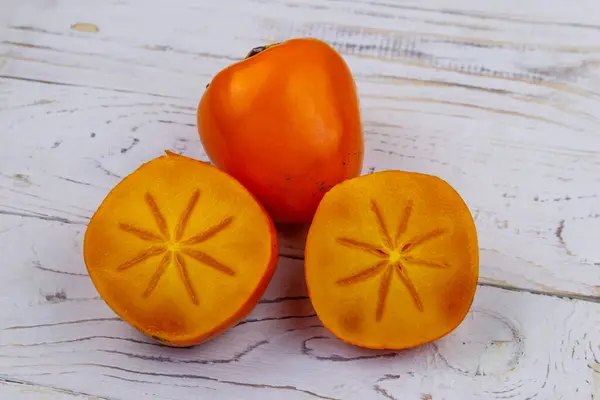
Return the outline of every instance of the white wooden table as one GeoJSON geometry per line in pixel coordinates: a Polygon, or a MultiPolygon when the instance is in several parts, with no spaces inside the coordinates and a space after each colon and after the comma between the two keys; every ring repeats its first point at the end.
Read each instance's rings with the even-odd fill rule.
{"type": "Polygon", "coordinates": [[[596,0],[236,0],[0,0],[0,351],[0,399],[352,399],[451,400],[480,399],[600,399],[600,2],[596,0]],[[115,316],[99,297],[87,275],[82,258],[82,240],[89,217],[113,185],[141,164],[167,149],[206,160],[195,128],[195,109],[204,88],[217,71],[243,57],[251,47],[300,35],[325,39],[344,55],[355,76],[360,94],[366,138],[365,173],[383,169],[401,169],[439,175],[458,189],[476,218],[481,248],[481,275],[473,309],[458,330],[434,343],[403,352],[373,352],[345,345],[324,330],[311,307],[303,281],[302,232],[283,232],[280,267],[264,298],[245,321],[211,342],[189,349],[173,349],[154,344],[115,316]]]}

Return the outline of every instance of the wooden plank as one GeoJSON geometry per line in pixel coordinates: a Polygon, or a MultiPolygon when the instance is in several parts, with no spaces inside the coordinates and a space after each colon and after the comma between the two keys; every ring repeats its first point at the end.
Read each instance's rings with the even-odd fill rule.
{"type": "Polygon", "coordinates": [[[399,352],[367,351],[345,344],[334,338],[319,323],[306,296],[302,260],[281,259],[276,275],[264,298],[248,318],[227,333],[201,346],[187,349],[173,349],[151,342],[112,314],[102,301],[94,295],[87,277],[41,270],[34,265],[11,271],[11,286],[16,288],[6,296],[14,302],[3,314],[2,340],[0,346],[0,376],[9,376],[10,380],[106,398],[136,398],[147,392],[158,398],[183,398],[207,396],[257,398],[366,398],[419,399],[423,397],[454,399],[498,399],[559,398],[570,399],[589,398],[593,392],[600,358],[600,309],[596,303],[479,287],[472,310],[461,326],[447,337],[416,349],[399,352]]]}
{"type": "MultiPolygon", "coordinates": [[[[364,172],[396,168],[440,175],[459,190],[476,216],[482,247],[482,281],[489,284],[597,298],[600,290],[600,255],[593,239],[600,230],[598,191],[600,168],[597,103],[599,94],[597,43],[600,29],[560,18],[554,25],[541,16],[480,15],[476,12],[433,11],[419,6],[398,7],[383,3],[341,2],[239,2],[232,12],[226,4],[127,2],[118,7],[119,18],[132,18],[128,24],[120,24],[112,7],[90,7],[72,0],[48,9],[52,18],[39,18],[34,12],[15,12],[3,31],[4,66],[0,71],[26,98],[10,98],[21,107],[40,100],[25,90],[29,79],[44,85],[43,92],[63,94],[45,107],[53,118],[64,118],[55,109],[80,122],[80,127],[58,127],[57,131],[107,130],[86,156],[111,173],[103,164],[115,164],[122,176],[165,148],[183,148],[180,137],[191,142],[189,155],[202,157],[194,127],[194,110],[205,84],[216,71],[233,62],[254,45],[295,36],[319,36],[332,44],[346,56],[358,81],[365,126],[367,152],[364,172]],[[112,155],[134,143],[152,147],[146,158],[112,155]],[[149,113],[161,113],[151,134],[145,130],[136,136],[128,132],[148,122],[149,113]],[[80,110],[81,101],[72,98],[92,92],[99,110],[80,110]],[[141,8],[148,9],[144,22],[156,27],[150,33],[133,17],[141,8]],[[81,32],[70,27],[82,21],[95,24],[98,32],[81,32]],[[126,99],[133,103],[113,116],[111,107],[126,99]],[[93,122],[102,114],[105,122],[93,122]],[[179,119],[167,118],[176,112],[179,119]],[[324,14],[333,17],[325,23],[324,14]]],[[[301,237],[290,243],[286,253],[301,256],[301,237]]],[[[103,194],[96,191],[97,196],[83,195],[89,202],[87,217],[103,194]]],[[[21,130],[8,115],[4,112],[4,124],[21,130]]],[[[13,140],[31,140],[20,134],[15,134],[13,140]]],[[[103,178],[105,189],[116,181],[103,178]]],[[[16,161],[8,166],[19,174],[16,161]]]]}

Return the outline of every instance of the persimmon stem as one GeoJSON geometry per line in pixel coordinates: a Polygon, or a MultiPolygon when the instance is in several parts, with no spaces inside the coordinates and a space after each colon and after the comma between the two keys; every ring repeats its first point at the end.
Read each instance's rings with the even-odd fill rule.
{"type": "Polygon", "coordinates": [[[274,46],[280,44],[280,42],[270,44],[266,45],[258,46],[250,50],[247,54],[245,58],[246,59],[253,57],[269,48],[274,46]]]}

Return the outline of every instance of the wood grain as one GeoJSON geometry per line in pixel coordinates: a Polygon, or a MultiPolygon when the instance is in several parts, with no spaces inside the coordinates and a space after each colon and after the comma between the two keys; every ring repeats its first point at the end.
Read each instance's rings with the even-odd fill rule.
{"type": "Polygon", "coordinates": [[[7,381],[34,385],[41,391],[55,387],[105,398],[134,398],[149,390],[156,398],[184,398],[193,392],[195,397],[221,394],[225,397],[264,398],[378,398],[415,398],[429,394],[434,398],[489,399],[514,398],[523,400],[536,394],[541,398],[590,398],[596,362],[600,359],[600,342],[596,331],[600,321],[597,304],[484,287],[480,288],[469,316],[456,331],[436,343],[401,352],[382,352],[362,350],[335,339],[323,328],[315,316],[302,283],[302,261],[282,259],[275,277],[263,300],[248,318],[224,335],[204,345],[188,349],[174,349],[149,341],[113,315],[99,299],[81,299],[75,289],[88,279],[46,272],[44,288],[49,292],[65,289],[60,301],[52,301],[39,292],[40,282],[20,283],[20,290],[28,293],[29,304],[20,304],[4,318],[0,351],[0,375],[7,381]],[[97,385],[99,376],[106,385],[97,385]]]}
{"type": "Polygon", "coordinates": [[[600,30],[598,1],[546,2],[541,0],[489,2],[469,0],[241,0],[218,2],[182,0],[32,1],[5,0],[0,17],[0,251],[6,263],[0,270],[0,398],[247,398],[516,399],[600,399],[600,139],[600,30]],[[281,227],[281,254],[279,270],[265,297],[249,317],[225,335],[194,349],[171,349],[147,340],[115,317],[98,296],[82,263],[81,245],[86,224],[100,201],[121,178],[167,149],[206,161],[195,127],[195,109],[205,86],[217,71],[243,57],[251,47],[299,36],[319,36],[343,54],[357,80],[367,145],[364,174],[388,168],[432,173],[450,182],[466,200],[476,220],[481,249],[481,277],[473,310],[457,331],[433,344],[400,353],[369,352],[342,344],[321,326],[307,298],[301,271],[304,230],[281,227]]]}

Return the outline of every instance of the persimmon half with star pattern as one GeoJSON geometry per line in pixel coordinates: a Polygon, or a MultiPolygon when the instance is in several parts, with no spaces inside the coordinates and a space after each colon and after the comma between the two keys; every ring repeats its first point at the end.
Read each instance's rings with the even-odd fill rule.
{"type": "Polygon", "coordinates": [[[273,222],[258,201],[234,178],[206,163],[170,153],[143,165],[118,184],[106,197],[89,223],[84,239],[84,257],[91,279],[105,301],[119,316],[139,330],[167,344],[175,346],[190,346],[208,339],[227,329],[244,317],[256,304],[264,292],[274,272],[278,255],[277,237],[273,222]]]}
{"type": "Polygon", "coordinates": [[[305,272],[310,297],[318,316],[326,327],[339,338],[351,344],[374,349],[401,349],[413,347],[438,339],[455,329],[465,317],[473,301],[479,272],[479,254],[476,228],[470,212],[462,198],[448,183],[434,176],[400,171],[383,171],[348,180],[336,186],[325,195],[317,210],[308,234],[305,252],[305,272]]]}

